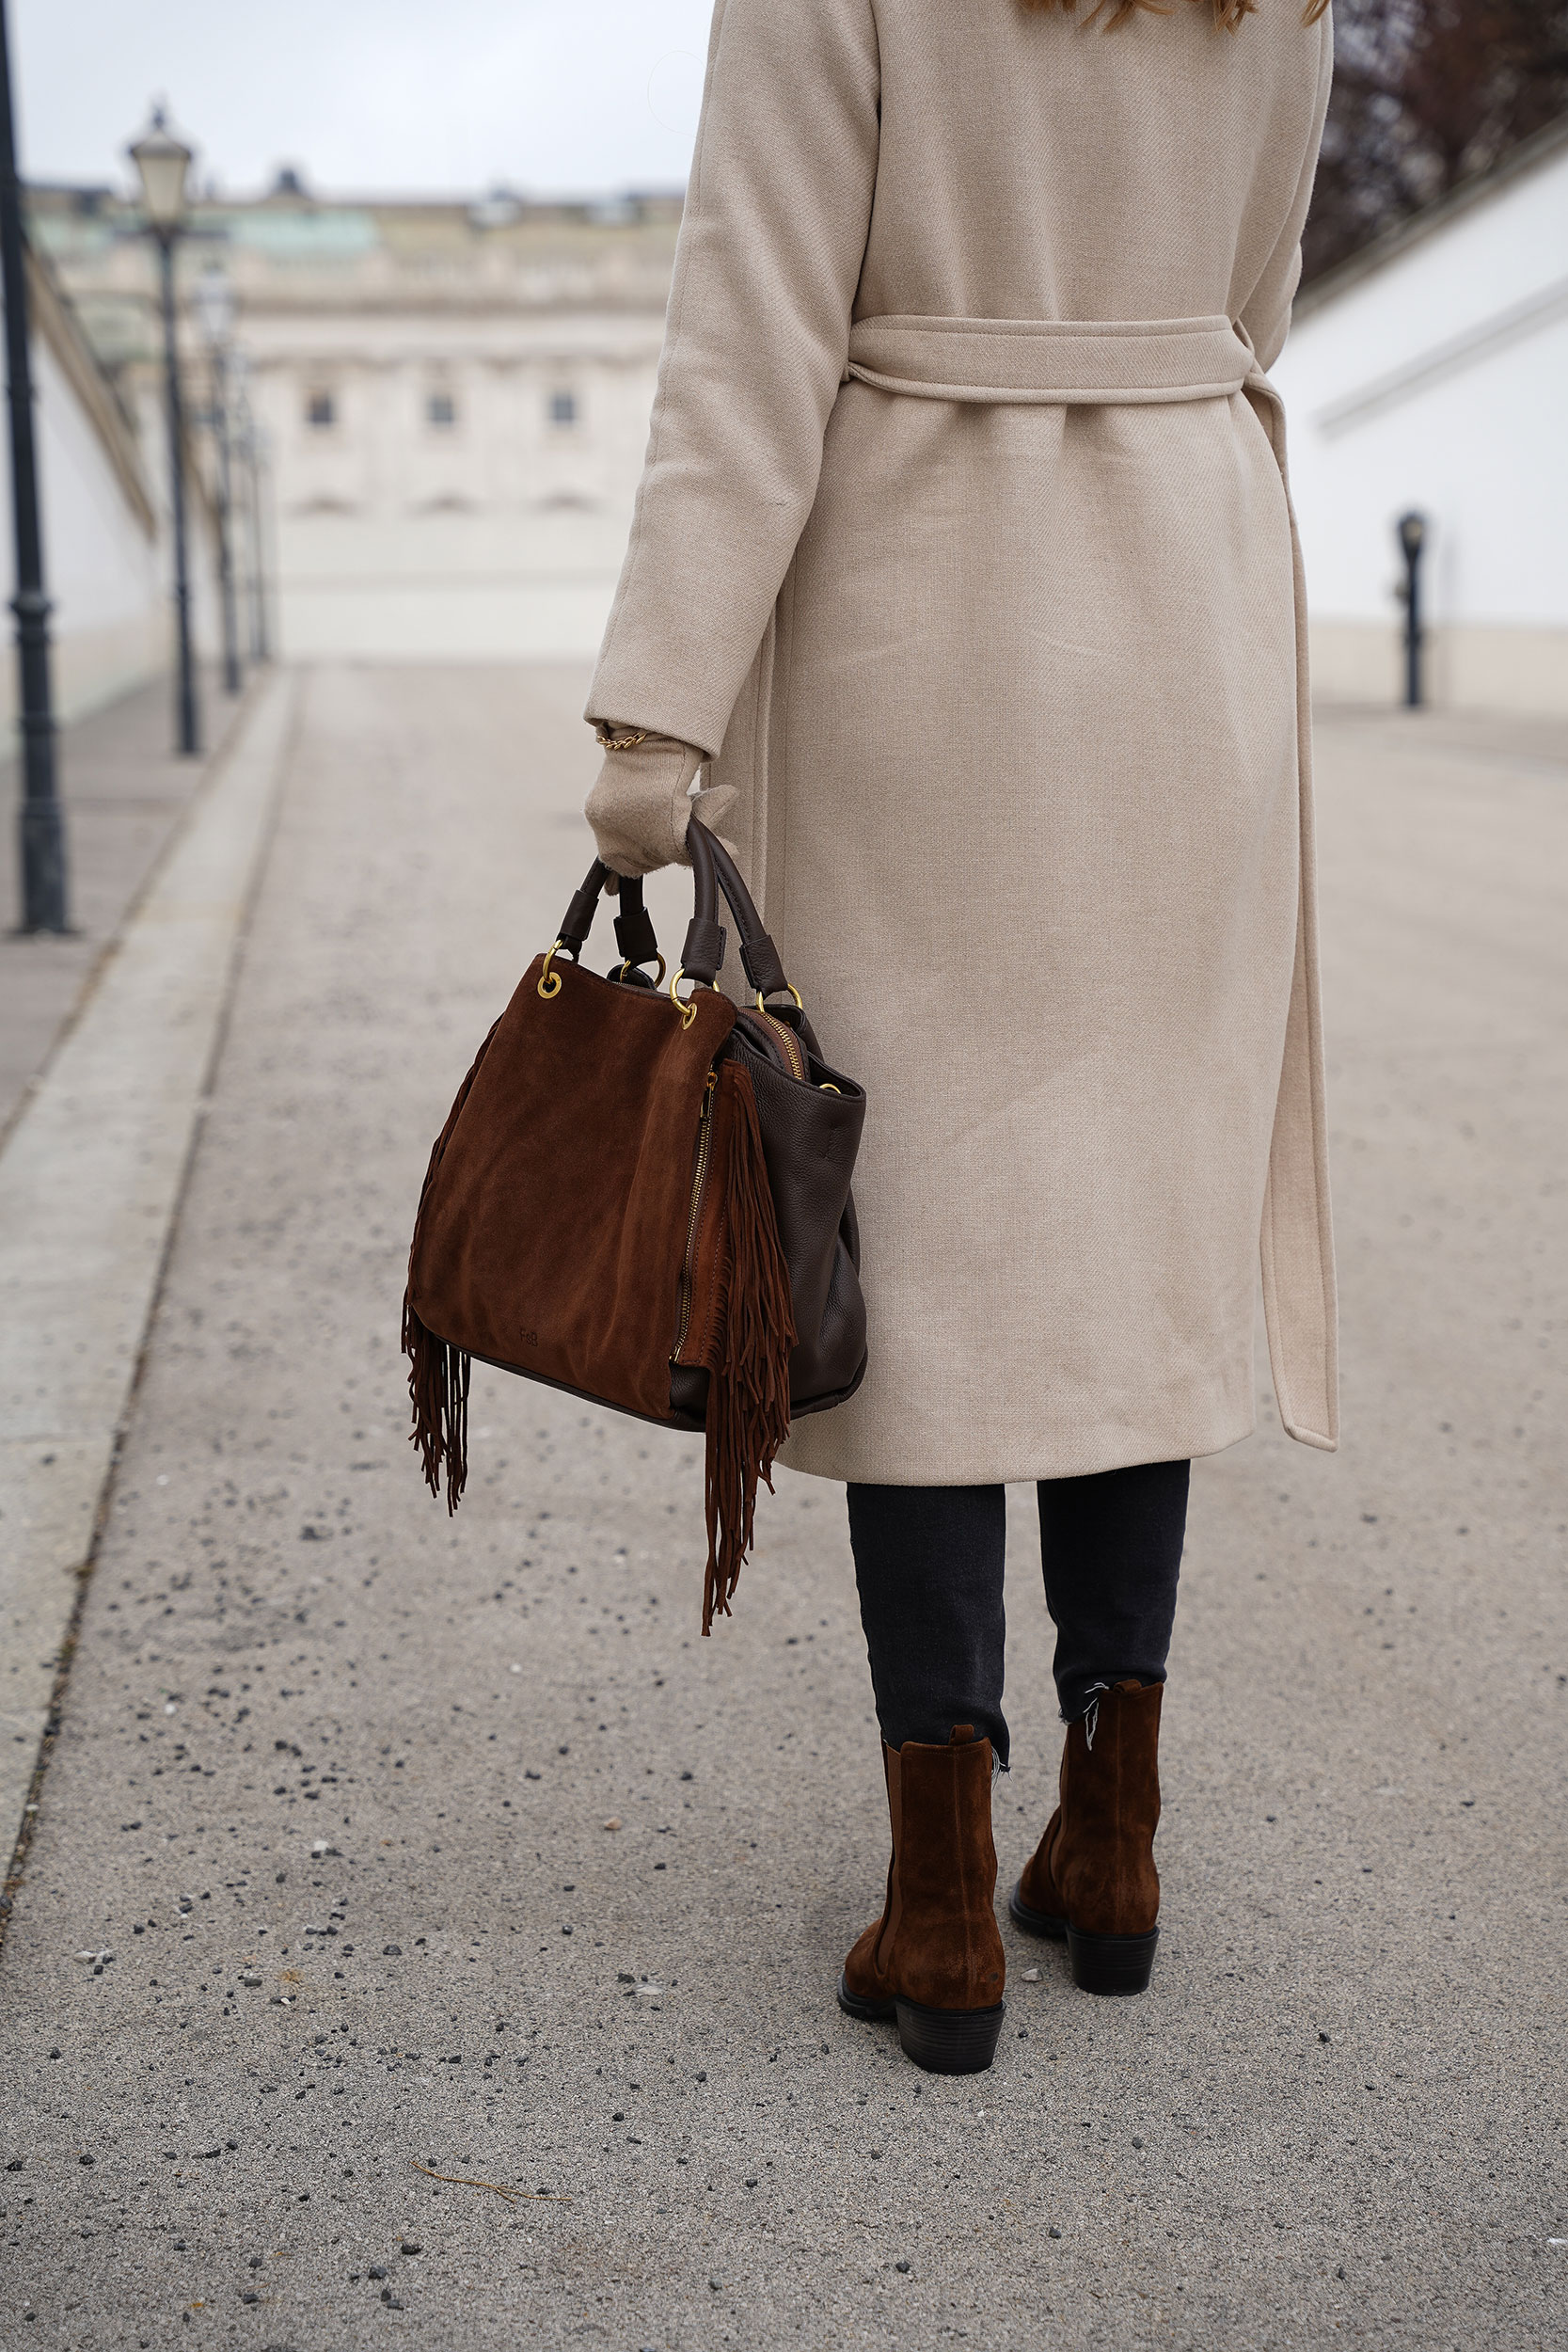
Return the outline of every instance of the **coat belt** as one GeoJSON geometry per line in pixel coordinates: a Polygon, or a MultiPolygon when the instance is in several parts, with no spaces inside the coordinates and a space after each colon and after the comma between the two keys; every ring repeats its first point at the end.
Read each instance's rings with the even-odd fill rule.
{"type": "Polygon", "coordinates": [[[964,403],[1049,405],[1136,405],[1190,401],[1232,394],[1259,373],[1249,340],[1227,317],[1218,315],[1181,319],[1125,322],[1000,320],[879,315],[853,323],[845,374],[889,392],[964,403]]]}

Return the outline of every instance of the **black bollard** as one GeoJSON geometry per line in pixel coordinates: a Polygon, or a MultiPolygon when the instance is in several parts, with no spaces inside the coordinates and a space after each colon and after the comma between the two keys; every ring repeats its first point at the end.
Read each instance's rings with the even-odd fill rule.
{"type": "Polygon", "coordinates": [[[1404,638],[1405,674],[1404,704],[1414,709],[1423,704],[1423,629],[1420,596],[1420,565],[1426,535],[1426,518],[1414,509],[1401,516],[1395,528],[1405,564],[1406,577],[1401,593],[1405,608],[1404,638]]]}

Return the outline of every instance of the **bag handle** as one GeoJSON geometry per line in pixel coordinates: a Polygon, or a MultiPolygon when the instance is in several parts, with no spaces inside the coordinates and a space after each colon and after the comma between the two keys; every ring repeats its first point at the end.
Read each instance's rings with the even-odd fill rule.
{"type": "MultiPolygon", "coordinates": [[[[614,923],[615,937],[625,965],[658,961],[660,982],[666,970],[650,916],[643,902],[641,879],[619,878],[618,909],[614,923]]],[[[557,935],[556,946],[570,953],[574,961],[579,961],[603,891],[610,877],[610,869],[596,858],[572,899],[557,935]]]]}
{"type": "Polygon", "coordinates": [[[718,892],[721,888],[736,925],[742,965],[758,999],[791,989],[774,944],[764,926],[740,872],[723,846],[694,815],[688,825],[687,840],[695,882],[695,911],[683,953],[683,966],[688,975],[705,982],[715,979],[722,959],[723,933],[715,921],[718,892]],[[708,941],[705,924],[719,935],[719,951],[710,970],[702,957],[708,941]]]}
{"type": "MultiPolygon", "coordinates": [[[[743,969],[759,1000],[784,991],[800,999],[787,979],[774,943],[765,928],[739,870],[723,846],[694,815],[686,834],[694,880],[694,910],[682,952],[680,974],[702,985],[715,985],[725,954],[726,933],[717,918],[720,891],[735,917],[743,969]]],[[[619,882],[619,908],[614,926],[617,943],[626,964],[658,961],[660,981],[665,970],[639,878],[622,878],[619,882]]],[[[557,935],[556,947],[579,960],[611,870],[596,858],[569,905],[557,935]]]]}

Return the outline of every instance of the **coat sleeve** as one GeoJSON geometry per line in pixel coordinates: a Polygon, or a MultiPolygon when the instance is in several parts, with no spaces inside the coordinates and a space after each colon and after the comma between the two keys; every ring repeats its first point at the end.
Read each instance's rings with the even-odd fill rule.
{"type": "Polygon", "coordinates": [[[1265,372],[1273,366],[1285,343],[1302,265],[1301,238],[1310,202],[1331,86],[1333,63],[1332,14],[1326,13],[1319,22],[1320,59],[1315,104],[1307,148],[1291,207],[1279,237],[1259,278],[1241,306],[1239,316],[1250,338],[1259,364],[1265,372]]]}
{"type": "Polygon", "coordinates": [[[873,0],[716,0],[701,123],[677,251],[650,441],[626,556],[586,709],[589,718],[648,727],[716,754],[816,497],[826,425],[845,370],[851,316],[868,232],[879,148],[879,72],[873,0]]]}

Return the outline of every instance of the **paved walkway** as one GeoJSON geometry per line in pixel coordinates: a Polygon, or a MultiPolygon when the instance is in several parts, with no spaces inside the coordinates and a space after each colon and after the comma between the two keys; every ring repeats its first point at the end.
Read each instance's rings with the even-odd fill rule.
{"type": "Polygon", "coordinates": [[[226,746],[238,710],[213,676],[203,675],[199,683],[207,758],[182,758],[171,750],[171,684],[163,676],[58,731],[57,779],[66,822],[71,933],[65,937],[20,937],[12,930],[20,918],[16,818],[20,784],[15,757],[0,764],[0,1136],[4,1136],[59,1034],[117,936],[210,767],[226,746]]]}
{"type": "MultiPolygon", "coordinates": [[[[310,676],[273,849],[116,1479],[33,1841],[0,1954],[5,2344],[344,2352],[404,2332],[431,2352],[539,2346],[1093,2346],[1544,2345],[1560,2342],[1565,2282],[1562,1801],[1568,1681],[1561,1211],[1568,749],[1557,736],[1337,715],[1323,727],[1323,856],[1349,1437],[1332,1460],[1286,1444],[1266,1405],[1255,1441],[1200,1468],[1167,1716],[1164,1941],[1150,1994],[1123,2004],[1078,1996],[1056,1956],[1008,1933],[1010,2015],[994,2072],[964,2082],[924,2077],[831,2001],[842,1950],[877,1901],[886,1851],[868,1686],[835,1490],[784,1477],[731,1624],[700,1642],[698,1441],[666,1438],[493,1375],[476,1376],[472,1486],[453,1524],[424,1497],[406,1443],[396,1320],[408,1224],[429,1139],[481,1034],[587,863],[576,807],[592,771],[577,674],[343,670],[310,676]]],[[[996,1804],[1004,1870],[1017,1869],[1044,1817],[1056,1751],[1037,1573],[1020,1497],[1010,1705],[1018,1763],[996,1804]]]]}

